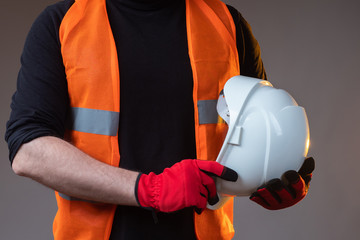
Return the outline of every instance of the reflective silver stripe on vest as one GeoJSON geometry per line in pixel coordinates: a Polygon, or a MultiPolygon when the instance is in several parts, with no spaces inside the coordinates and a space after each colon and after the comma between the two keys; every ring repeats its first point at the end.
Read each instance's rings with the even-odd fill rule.
{"type": "Polygon", "coordinates": [[[97,134],[111,136],[116,136],[118,131],[119,117],[119,113],[117,112],[101,110],[82,108],[72,107],[72,116],[71,129],[77,131],[81,132],[97,134]]]}
{"type": "Polygon", "coordinates": [[[67,195],[62,193],[58,192],[59,196],[63,198],[64,199],[71,201],[79,201],[91,203],[99,203],[94,201],[88,200],[86,200],[70,196],[67,195]]]}
{"type": "Polygon", "coordinates": [[[217,100],[200,100],[197,102],[199,119],[199,124],[214,124],[218,123],[218,115],[216,107],[217,105],[217,100]]]}

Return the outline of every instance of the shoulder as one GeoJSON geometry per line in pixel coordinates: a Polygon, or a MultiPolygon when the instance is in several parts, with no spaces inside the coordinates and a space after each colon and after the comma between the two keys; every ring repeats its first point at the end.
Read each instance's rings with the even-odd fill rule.
{"type": "Polygon", "coordinates": [[[48,6],[41,12],[32,25],[31,29],[29,34],[35,37],[41,38],[45,36],[53,37],[58,38],[58,30],[60,26],[62,20],[67,12],[74,2],[74,0],[64,0],[48,6]]]}
{"type": "Polygon", "coordinates": [[[241,75],[244,75],[257,78],[266,79],[266,74],[261,57],[261,52],[259,44],[253,33],[250,25],[245,19],[239,11],[233,7],[227,4],[228,9],[232,16],[236,27],[237,45],[240,63],[240,69],[241,75]]]}
{"type": "Polygon", "coordinates": [[[41,12],[41,13],[38,17],[35,22],[52,22],[56,23],[57,22],[61,22],[61,21],[66,13],[72,5],[73,4],[75,0],[64,0],[48,6],[41,12]]]}
{"type": "Polygon", "coordinates": [[[245,31],[251,31],[251,28],[249,24],[239,11],[237,9],[230,5],[227,5],[227,7],[229,11],[233,18],[235,24],[238,30],[239,29],[245,31]]]}
{"type": "Polygon", "coordinates": [[[236,29],[237,40],[238,44],[243,45],[244,47],[248,46],[253,47],[257,47],[258,43],[253,34],[252,29],[250,25],[239,11],[235,8],[229,5],[227,5],[228,9],[232,16],[236,29]]]}

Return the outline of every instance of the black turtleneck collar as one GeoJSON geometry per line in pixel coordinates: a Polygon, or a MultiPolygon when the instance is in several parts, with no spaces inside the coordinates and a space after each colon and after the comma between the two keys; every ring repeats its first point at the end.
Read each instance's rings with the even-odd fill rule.
{"type": "Polygon", "coordinates": [[[165,7],[169,7],[171,5],[179,3],[181,1],[186,1],[184,0],[108,0],[106,1],[111,1],[115,3],[116,4],[120,4],[133,9],[142,10],[153,10],[160,9],[165,7]]]}

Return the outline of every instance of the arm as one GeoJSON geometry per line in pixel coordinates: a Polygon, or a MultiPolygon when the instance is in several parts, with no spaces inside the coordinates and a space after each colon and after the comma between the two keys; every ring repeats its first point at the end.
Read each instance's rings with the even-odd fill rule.
{"type": "Polygon", "coordinates": [[[35,139],[28,143],[22,145],[15,157],[12,166],[15,173],[22,176],[28,177],[40,183],[65,194],[83,199],[101,202],[125,205],[137,205],[134,193],[134,188],[136,179],[139,173],[122,169],[105,164],[90,157],[70,144],[58,138],[46,136],[35,139]]]}
{"type": "Polygon", "coordinates": [[[69,7],[65,2],[60,2],[48,8],[36,19],[27,37],[21,59],[21,69],[18,76],[17,90],[13,97],[11,106],[12,110],[10,118],[7,124],[6,140],[9,144],[10,158],[13,169],[17,174],[31,178],[49,187],[71,196],[97,201],[132,205],[136,205],[134,194],[134,182],[138,173],[112,167],[91,158],[74,147],[61,139],[64,135],[67,118],[69,102],[66,77],[61,55],[58,31],[62,18],[69,7]]]}
{"type": "Polygon", "coordinates": [[[9,145],[10,157],[15,173],[31,178],[47,186],[71,196],[97,201],[135,205],[134,196],[134,180],[138,174],[109,166],[91,158],[61,139],[64,135],[68,111],[69,102],[66,77],[61,55],[58,31],[62,18],[70,6],[64,6],[65,2],[61,2],[46,9],[35,21],[28,35],[24,48],[21,61],[22,66],[18,76],[17,90],[13,97],[11,106],[12,110],[10,118],[7,124],[6,140],[9,145]]]}
{"type": "Polygon", "coordinates": [[[215,181],[209,176],[216,176],[231,181],[236,181],[238,175],[234,171],[221,165],[217,162],[196,160],[184,160],[174,165],[170,168],[165,169],[163,173],[156,175],[154,173],[144,174],[138,179],[139,173],[111,166],[100,162],[90,157],[70,144],[58,138],[45,136],[36,139],[23,145],[14,158],[12,167],[16,174],[27,177],[67,195],[92,201],[124,205],[140,206],[166,212],[173,212],[188,207],[194,207],[199,214],[206,206],[207,202],[214,204],[219,200],[216,194],[215,181]]]}

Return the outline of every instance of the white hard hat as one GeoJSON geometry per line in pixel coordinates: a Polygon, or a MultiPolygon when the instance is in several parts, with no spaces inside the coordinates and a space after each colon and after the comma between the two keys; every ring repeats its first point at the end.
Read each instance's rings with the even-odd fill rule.
{"type": "Polygon", "coordinates": [[[235,76],[227,81],[218,101],[217,108],[219,114],[227,123],[229,128],[224,142],[217,159],[218,162],[234,170],[238,173],[238,179],[235,183],[216,178],[217,190],[221,200],[216,206],[207,206],[212,209],[218,208],[227,200],[228,196],[248,196],[255,191],[260,186],[272,179],[281,177],[282,174],[288,170],[299,170],[307,154],[309,146],[309,130],[307,117],[304,108],[298,106],[294,99],[284,90],[274,88],[268,81],[242,76],[235,76]]]}

